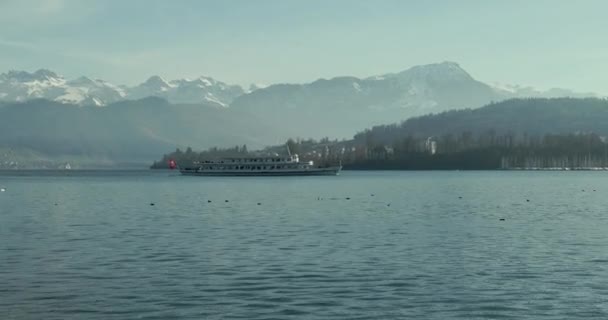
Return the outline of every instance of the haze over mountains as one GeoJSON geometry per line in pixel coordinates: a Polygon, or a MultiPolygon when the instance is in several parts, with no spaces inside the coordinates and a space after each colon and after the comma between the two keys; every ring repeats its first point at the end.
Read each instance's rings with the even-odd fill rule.
{"type": "Polygon", "coordinates": [[[304,103],[334,103],[333,98],[340,94],[351,95],[366,101],[358,103],[371,110],[384,110],[392,108],[411,109],[425,111],[458,104],[466,106],[483,104],[492,99],[503,99],[512,97],[533,96],[545,97],[568,96],[576,97],[595,95],[591,93],[578,93],[565,89],[551,89],[547,91],[540,91],[530,87],[523,87],[516,85],[490,85],[477,81],[455,62],[444,62],[436,64],[416,66],[401,72],[375,76],[362,79],[347,76],[337,77],[327,80],[323,79],[307,84],[277,84],[262,88],[252,84],[248,91],[237,85],[232,85],[204,76],[194,79],[186,79],[166,80],[156,74],[140,84],[132,87],[110,83],[104,80],[89,78],[85,76],[70,80],[50,70],[40,69],[32,73],[24,71],[10,71],[0,74],[0,100],[10,102],[19,102],[35,99],[44,99],[71,104],[104,106],[118,101],[139,99],[151,96],[161,97],[172,103],[201,103],[216,104],[226,107],[239,97],[238,104],[259,103],[260,97],[283,100],[287,108],[303,105],[301,101],[290,100],[300,95],[316,99],[304,103]],[[250,94],[259,89],[264,93],[250,94]],[[315,100],[330,98],[328,102],[315,100]]]}
{"type": "Polygon", "coordinates": [[[306,84],[278,84],[248,90],[207,77],[167,81],[156,75],[137,86],[129,87],[83,77],[69,81],[51,71],[42,69],[35,72],[11,71],[0,75],[0,119],[0,150],[64,158],[85,156],[90,159],[149,161],[156,159],[158,155],[176,148],[190,146],[196,149],[220,146],[249,144],[249,149],[282,142],[291,137],[314,138],[350,138],[357,132],[374,125],[394,123],[416,116],[456,109],[480,107],[489,103],[517,97],[582,97],[595,96],[590,93],[577,93],[563,89],[553,89],[545,92],[516,86],[493,86],[476,80],[455,62],[445,62],[414,67],[401,72],[365,78],[341,77],[322,79],[306,84]]]}

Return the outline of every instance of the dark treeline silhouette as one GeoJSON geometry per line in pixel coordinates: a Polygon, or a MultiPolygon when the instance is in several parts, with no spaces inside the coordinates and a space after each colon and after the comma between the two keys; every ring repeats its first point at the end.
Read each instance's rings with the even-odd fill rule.
{"type": "MultiPolygon", "coordinates": [[[[340,162],[348,169],[515,169],[549,168],[560,169],[603,168],[608,167],[608,125],[608,99],[585,99],[557,98],[553,99],[517,99],[489,105],[480,109],[452,111],[410,119],[399,124],[377,126],[356,134],[352,140],[337,141],[326,138],[319,141],[313,140],[290,139],[286,144],[291,152],[299,154],[302,159],[320,162],[340,162]]],[[[227,156],[230,152],[240,154],[238,149],[215,149],[201,153],[189,152],[168,154],[156,165],[161,166],[170,158],[185,162],[198,158],[227,156]]],[[[268,154],[285,152],[286,146],[274,146],[261,151],[268,154]]]]}
{"type": "Polygon", "coordinates": [[[168,154],[165,154],[160,161],[155,161],[151,167],[153,169],[164,169],[169,167],[169,161],[174,160],[178,165],[183,167],[191,165],[198,161],[211,158],[234,157],[242,157],[248,155],[247,145],[235,146],[231,148],[223,148],[213,147],[200,152],[194,152],[190,146],[184,152],[178,148],[173,152],[168,154]]]}
{"type": "Polygon", "coordinates": [[[451,111],[409,119],[399,124],[377,126],[359,133],[353,139],[354,145],[365,148],[354,161],[345,161],[346,167],[366,169],[480,169],[519,168],[566,168],[570,169],[600,167],[606,167],[606,138],[608,134],[608,100],[591,98],[584,99],[556,98],[552,99],[515,99],[489,105],[482,108],[451,111]]]}
{"type": "Polygon", "coordinates": [[[200,152],[194,152],[190,147],[184,151],[178,150],[163,156],[162,160],[155,162],[151,168],[167,168],[169,160],[174,159],[181,167],[191,165],[198,161],[215,158],[287,154],[287,145],[292,153],[298,153],[302,160],[313,160],[320,164],[335,163],[342,163],[346,169],[457,170],[532,169],[579,169],[608,168],[608,140],[604,137],[591,133],[532,135],[525,134],[519,135],[497,135],[492,130],[484,134],[474,135],[468,131],[455,136],[451,134],[424,139],[411,136],[396,141],[390,146],[378,144],[364,145],[356,144],[351,141],[309,140],[289,140],[285,146],[270,147],[261,151],[249,152],[246,146],[221,149],[213,148],[200,152]]]}
{"type": "Polygon", "coordinates": [[[374,146],[361,157],[345,162],[346,168],[357,169],[411,169],[420,170],[443,169],[459,169],[463,170],[486,169],[578,169],[604,168],[608,167],[608,142],[605,138],[593,133],[530,135],[515,135],[511,134],[497,135],[494,131],[490,131],[485,134],[474,135],[469,132],[465,132],[459,135],[448,134],[443,136],[424,139],[418,139],[411,136],[397,141],[390,147],[379,145],[374,146]]]}
{"type": "Polygon", "coordinates": [[[286,144],[268,147],[262,150],[248,151],[246,145],[229,148],[223,148],[215,147],[199,152],[195,152],[189,147],[184,151],[178,148],[173,152],[163,155],[162,159],[153,163],[151,169],[164,169],[169,167],[169,161],[174,160],[179,166],[184,167],[190,166],[197,162],[204,161],[204,160],[235,157],[264,156],[284,156],[288,154],[298,154],[301,160],[313,160],[320,164],[328,161],[339,162],[340,160],[335,150],[339,148],[344,143],[337,140],[330,141],[328,137],[319,140],[311,139],[287,139],[286,144]],[[334,151],[331,154],[330,150],[334,151]]]}
{"type": "Polygon", "coordinates": [[[514,134],[542,135],[551,133],[566,134],[580,132],[592,132],[602,135],[608,135],[608,100],[593,98],[578,99],[572,98],[555,98],[551,99],[537,98],[529,99],[514,99],[488,105],[478,109],[454,110],[412,118],[398,124],[382,125],[363,131],[355,135],[354,140],[361,144],[370,141],[387,145],[391,144],[396,140],[411,136],[421,137],[440,136],[448,134],[456,135],[468,131],[471,135],[486,134],[492,131],[497,135],[514,134]]]}

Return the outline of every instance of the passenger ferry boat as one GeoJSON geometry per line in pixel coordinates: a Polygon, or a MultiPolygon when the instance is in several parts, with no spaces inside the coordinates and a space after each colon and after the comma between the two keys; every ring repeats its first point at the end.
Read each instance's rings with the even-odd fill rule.
{"type": "Polygon", "coordinates": [[[319,175],[337,175],[343,166],[315,166],[313,161],[300,161],[298,155],[290,155],[288,156],[251,157],[235,158],[228,158],[198,162],[193,167],[179,168],[182,175],[208,176],[296,176],[319,175]]]}

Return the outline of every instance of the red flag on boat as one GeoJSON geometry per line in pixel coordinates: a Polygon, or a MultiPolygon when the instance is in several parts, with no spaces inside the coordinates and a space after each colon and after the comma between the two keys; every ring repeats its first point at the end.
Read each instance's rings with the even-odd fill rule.
{"type": "Polygon", "coordinates": [[[175,169],[177,166],[176,162],[172,159],[171,158],[168,162],[169,168],[171,169],[175,169]]]}

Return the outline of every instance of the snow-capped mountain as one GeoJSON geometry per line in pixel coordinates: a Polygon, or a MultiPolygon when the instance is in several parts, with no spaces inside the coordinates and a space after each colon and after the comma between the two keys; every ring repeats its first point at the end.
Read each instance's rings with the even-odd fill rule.
{"type": "Polygon", "coordinates": [[[22,101],[40,98],[65,103],[93,105],[99,106],[125,99],[125,94],[123,90],[109,83],[99,80],[93,80],[83,77],[69,81],[49,70],[41,69],[33,73],[29,73],[24,71],[10,71],[0,75],[0,99],[6,101],[22,101]]]}
{"type": "Polygon", "coordinates": [[[383,123],[398,117],[402,118],[456,108],[479,107],[489,102],[520,97],[581,97],[596,96],[591,93],[578,93],[564,89],[552,89],[545,91],[514,85],[487,84],[476,80],[455,62],[443,62],[434,64],[415,66],[401,72],[374,76],[366,78],[338,77],[327,80],[323,78],[308,84],[277,84],[268,86],[253,84],[246,90],[237,85],[232,85],[204,76],[193,79],[166,80],[157,75],[136,86],[115,85],[106,81],[84,77],[69,80],[49,70],[41,69],[32,73],[24,71],[10,71],[0,75],[0,101],[23,101],[40,98],[69,104],[103,106],[118,101],[139,99],[151,96],[162,97],[171,103],[186,104],[205,104],[220,107],[254,108],[258,111],[279,115],[281,110],[303,108],[308,112],[318,108],[325,112],[373,111],[367,115],[368,119],[376,119],[373,123],[383,123]]]}
{"type": "Polygon", "coordinates": [[[164,98],[173,103],[197,103],[204,102],[226,107],[237,97],[243,94],[244,90],[239,85],[229,85],[225,83],[209,77],[201,77],[192,80],[186,79],[167,81],[159,76],[152,76],[145,82],[128,90],[127,98],[132,99],[138,99],[150,96],[155,96],[164,98]]]}
{"type": "MultiPolygon", "coordinates": [[[[48,70],[39,70],[35,72],[11,71],[0,75],[0,144],[13,149],[38,152],[43,155],[113,157],[117,160],[132,159],[151,159],[178,146],[191,146],[198,149],[219,145],[239,145],[258,146],[279,144],[291,137],[312,138],[350,138],[360,130],[378,125],[395,124],[412,117],[450,110],[481,107],[487,104],[515,97],[574,96],[573,91],[556,89],[541,91],[526,87],[489,85],[475,79],[457,64],[452,61],[409,68],[401,72],[362,78],[345,76],[319,80],[302,84],[276,84],[265,87],[260,85],[251,86],[245,93],[240,86],[232,86],[208,77],[167,81],[156,75],[135,87],[119,86],[103,81],[84,77],[68,80],[48,70]],[[22,103],[5,103],[36,98],[43,98],[22,103]],[[109,106],[98,108],[76,107],[79,105],[109,106]],[[178,108],[171,103],[181,104],[178,108]]],[[[436,118],[451,117],[454,113],[450,112],[436,118]]],[[[523,109],[511,114],[528,114],[523,109]]],[[[432,126],[433,130],[441,131],[443,127],[432,126]]],[[[398,130],[399,126],[382,126],[398,130]]],[[[535,105],[524,103],[523,107],[535,105]]]]}
{"type": "Polygon", "coordinates": [[[490,85],[499,93],[507,97],[538,97],[549,98],[568,97],[575,98],[594,97],[598,97],[597,94],[590,92],[576,92],[570,89],[558,88],[553,88],[546,90],[541,90],[530,86],[526,86],[507,84],[495,82],[490,85]]]}
{"type": "Polygon", "coordinates": [[[251,83],[246,93],[250,93],[254,91],[268,87],[268,85],[259,83],[251,83]]]}
{"type": "Polygon", "coordinates": [[[226,107],[237,97],[243,94],[244,90],[239,85],[229,85],[209,77],[201,77],[193,80],[185,79],[167,81],[158,76],[153,76],[139,85],[132,87],[115,85],[106,81],[84,77],[71,80],[67,80],[63,77],[49,70],[41,69],[32,73],[24,71],[10,71],[6,73],[0,74],[0,101],[23,101],[40,98],[69,104],[103,106],[115,102],[125,100],[133,100],[151,96],[161,97],[173,103],[206,103],[226,107]]]}
{"type": "MultiPolygon", "coordinates": [[[[259,113],[265,115],[271,125],[277,126],[282,124],[290,128],[301,128],[299,133],[303,138],[314,134],[313,126],[323,128],[324,135],[349,138],[353,133],[353,128],[364,128],[376,125],[402,121],[411,117],[457,109],[477,108],[490,103],[517,97],[528,97],[532,93],[522,90],[511,92],[491,86],[475,79],[455,62],[443,62],[434,64],[416,66],[400,72],[374,76],[366,78],[346,77],[338,77],[330,79],[322,79],[306,84],[278,84],[256,90],[238,97],[231,105],[232,109],[259,113]]],[[[561,94],[554,91],[552,96],[573,96],[566,91],[561,94]]],[[[538,93],[534,92],[534,97],[544,96],[544,92],[538,93]]]]}
{"type": "Polygon", "coordinates": [[[361,79],[354,77],[338,77],[330,79],[322,79],[306,84],[279,84],[255,90],[236,99],[232,107],[250,109],[278,116],[282,110],[299,110],[314,117],[322,114],[335,113],[343,118],[357,114],[360,119],[372,120],[376,123],[385,123],[397,119],[404,119],[411,116],[457,108],[478,107],[501,97],[493,88],[473,78],[457,64],[452,62],[440,63],[414,67],[401,72],[381,75],[361,79]]]}

